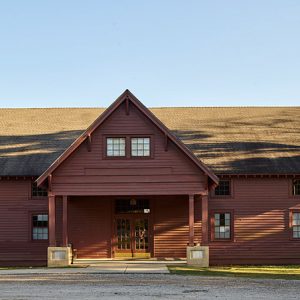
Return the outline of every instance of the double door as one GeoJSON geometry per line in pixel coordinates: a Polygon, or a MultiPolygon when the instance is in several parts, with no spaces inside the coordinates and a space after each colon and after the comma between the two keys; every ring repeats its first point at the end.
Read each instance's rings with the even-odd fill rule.
{"type": "Polygon", "coordinates": [[[147,215],[123,215],[115,217],[115,257],[150,257],[150,244],[149,219],[147,215]]]}

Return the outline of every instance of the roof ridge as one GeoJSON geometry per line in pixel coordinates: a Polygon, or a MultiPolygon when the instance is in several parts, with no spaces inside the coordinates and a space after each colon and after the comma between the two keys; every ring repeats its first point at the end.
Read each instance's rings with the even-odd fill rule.
{"type": "MultiPolygon", "coordinates": [[[[224,108],[224,109],[237,108],[253,108],[257,109],[262,108],[300,108],[300,104],[299,106],[169,106],[161,107],[163,106],[153,107],[149,107],[149,109],[181,109],[194,108],[198,109],[207,108],[215,108],[219,109],[224,108]]],[[[108,107],[0,107],[0,110],[28,110],[47,109],[105,109],[108,107]]]]}

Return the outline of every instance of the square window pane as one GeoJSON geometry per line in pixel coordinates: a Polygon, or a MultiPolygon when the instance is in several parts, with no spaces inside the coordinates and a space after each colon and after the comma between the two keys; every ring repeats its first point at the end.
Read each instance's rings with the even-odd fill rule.
{"type": "Polygon", "coordinates": [[[219,184],[215,189],[215,195],[223,196],[228,195],[230,195],[230,180],[221,180],[220,179],[219,184]]]}
{"type": "Polygon", "coordinates": [[[138,157],[146,156],[150,156],[150,138],[131,138],[131,156],[140,156],[138,157]]]}

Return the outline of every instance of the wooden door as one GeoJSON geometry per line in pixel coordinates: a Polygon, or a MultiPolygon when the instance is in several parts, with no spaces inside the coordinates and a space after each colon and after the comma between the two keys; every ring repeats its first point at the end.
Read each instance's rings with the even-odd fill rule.
{"type": "Polygon", "coordinates": [[[130,258],[135,257],[150,257],[149,232],[149,220],[148,216],[126,215],[128,216],[115,216],[115,257],[126,257],[130,258]]]}

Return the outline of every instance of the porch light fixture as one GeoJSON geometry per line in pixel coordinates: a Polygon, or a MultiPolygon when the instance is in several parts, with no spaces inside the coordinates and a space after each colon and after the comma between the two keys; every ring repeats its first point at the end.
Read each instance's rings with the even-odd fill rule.
{"type": "Polygon", "coordinates": [[[131,198],[130,200],[130,204],[131,206],[135,206],[136,204],[136,199],[135,198],[131,198]]]}

